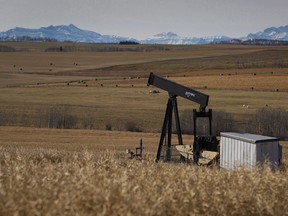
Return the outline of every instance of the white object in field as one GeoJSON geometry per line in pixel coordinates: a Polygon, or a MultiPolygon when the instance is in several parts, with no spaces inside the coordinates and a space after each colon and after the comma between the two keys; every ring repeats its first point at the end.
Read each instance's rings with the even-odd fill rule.
{"type": "Polygon", "coordinates": [[[193,150],[192,145],[179,145],[175,146],[177,150],[181,155],[187,159],[188,159],[192,160],[193,158],[193,150]]]}
{"type": "Polygon", "coordinates": [[[131,150],[130,149],[126,149],[126,154],[131,154],[131,150]]]}
{"type": "MultiPolygon", "coordinates": [[[[212,161],[216,159],[216,158],[219,154],[218,152],[206,151],[205,150],[201,152],[200,155],[199,162],[198,160],[199,165],[207,165],[212,162],[212,161]]],[[[176,148],[181,155],[186,158],[186,159],[193,160],[193,146],[191,145],[177,145],[176,148]]]]}
{"type": "Polygon", "coordinates": [[[279,139],[275,137],[271,137],[253,134],[245,133],[223,132],[220,133],[221,137],[220,144],[220,168],[227,169],[236,169],[240,167],[252,168],[266,161],[270,163],[273,168],[277,167],[281,164],[282,158],[282,147],[279,143],[279,139]]]}

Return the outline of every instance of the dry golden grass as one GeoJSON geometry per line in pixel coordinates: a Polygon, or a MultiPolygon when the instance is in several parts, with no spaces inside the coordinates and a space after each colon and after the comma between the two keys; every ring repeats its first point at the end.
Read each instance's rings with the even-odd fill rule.
{"type": "MultiPolygon", "coordinates": [[[[149,52],[62,52],[44,52],[39,50],[28,52],[18,52],[6,53],[0,52],[1,72],[24,73],[53,74],[67,71],[68,76],[70,72],[80,72],[84,70],[103,68],[105,67],[134,64],[162,61],[173,59],[182,59],[197,58],[205,56],[218,56],[230,54],[237,54],[254,52],[262,49],[255,47],[241,47],[233,49],[228,46],[200,46],[198,47],[192,47],[188,50],[157,51],[149,52]]],[[[32,45],[27,45],[28,49],[32,45]]]]}
{"type": "MultiPolygon", "coordinates": [[[[222,66],[221,70],[225,70],[232,66],[235,67],[238,58],[242,61],[243,57],[245,60],[255,53],[256,56],[259,55],[264,58],[271,56],[270,52],[274,53],[279,51],[280,59],[285,57],[286,47],[264,47],[242,46],[209,45],[203,46],[169,46],[162,51],[140,52],[43,52],[49,46],[57,47],[65,45],[78,47],[80,49],[94,45],[84,44],[40,43],[4,43],[4,45],[12,46],[19,50],[25,49],[30,51],[5,53],[0,52],[0,77],[5,83],[1,82],[0,87],[15,85],[31,84],[42,83],[60,82],[64,80],[68,81],[75,80],[75,76],[85,77],[121,77],[136,76],[147,77],[150,71],[154,71],[163,74],[178,74],[185,73],[202,75],[206,69],[217,69],[218,61],[222,66]],[[214,59],[211,64],[209,58],[214,59]],[[197,69],[202,72],[200,74],[196,71],[197,69]],[[31,80],[27,79],[30,75],[31,80]]],[[[275,63],[272,59],[270,64],[275,63]]],[[[97,45],[100,47],[106,45],[97,45]]]]}
{"type": "MultiPolygon", "coordinates": [[[[125,152],[126,148],[130,148],[134,151],[139,145],[140,140],[142,137],[145,147],[145,152],[153,153],[157,150],[159,134],[149,133],[136,133],[115,131],[93,130],[73,130],[51,129],[41,129],[18,127],[0,127],[0,146],[7,148],[20,148],[31,149],[35,148],[59,150],[76,151],[87,150],[95,152],[100,151],[111,150],[125,152]]],[[[192,140],[191,136],[184,136],[184,140],[188,140],[192,140]]]]}
{"type": "Polygon", "coordinates": [[[245,90],[249,91],[253,90],[260,91],[281,91],[288,92],[288,69],[285,70],[281,70],[284,72],[278,72],[278,74],[274,73],[273,75],[269,74],[260,74],[252,70],[251,69],[252,73],[248,74],[235,74],[229,75],[225,71],[226,75],[220,75],[222,74],[206,76],[188,77],[173,77],[172,79],[179,83],[196,88],[220,89],[231,90],[245,90]]]}
{"type": "Polygon", "coordinates": [[[125,141],[132,144],[129,140],[139,136],[143,136],[145,146],[151,147],[150,141],[155,142],[159,135],[92,131],[32,129],[22,128],[6,128],[0,128],[1,136],[0,151],[0,215],[7,215],[282,215],[288,212],[287,200],[288,192],[287,172],[286,168],[279,172],[274,173],[267,168],[251,171],[246,170],[234,171],[220,171],[217,167],[211,168],[199,167],[183,164],[167,164],[154,162],[155,152],[145,153],[143,161],[127,159],[124,153],[125,141]],[[115,141],[113,145],[106,144],[108,140],[115,141]]]}
{"type": "MultiPolygon", "coordinates": [[[[220,71],[214,70],[210,70],[201,73],[200,71],[192,74],[187,73],[179,74],[172,76],[168,76],[168,78],[183,85],[198,89],[212,89],[235,90],[243,90],[248,91],[252,90],[259,91],[273,91],[288,92],[288,69],[273,69],[269,68],[267,69],[252,69],[240,71],[230,70],[220,71]]],[[[146,86],[147,82],[147,77],[144,78],[138,77],[102,78],[82,77],[78,77],[69,82],[69,86],[78,86],[82,87],[87,85],[87,87],[101,87],[101,83],[105,87],[129,87],[133,86],[142,87],[146,86]],[[82,79],[85,83],[83,85],[82,79]]],[[[58,77],[58,82],[55,82],[51,79],[39,85],[36,85],[34,80],[34,84],[27,86],[50,87],[67,85],[67,80],[71,79],[71,77],[65,77],[65,75],[61,81],[58,77]]],[[[143,75],[148,76],[148,71],[143,75]]]]}

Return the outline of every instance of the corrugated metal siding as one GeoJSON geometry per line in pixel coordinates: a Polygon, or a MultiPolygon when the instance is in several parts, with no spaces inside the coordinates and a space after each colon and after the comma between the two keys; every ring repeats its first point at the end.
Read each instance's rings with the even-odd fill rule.
{"type": "Polygon", "coordinates": [[[237,140],[230,138],[225,137],[221,137],[220,146],[220,166],[221,168],[230,169],[234,169],[243,166],[247,167],[251,167],[256,165],[256,145],[239,140],[237,140]]]}
{"type": "Polygon", "coordinates": [[[240,167],[244,167],[251,168],[264,161],[268,161],[277,166],[280,165],[281,159],[281,153],[280,146],[277,139],[273,139],[267,140],[266,136],[262,143],[261,140],[256,140],[246,139],[248,135],[248,137],[259,137],[261,138],[265,136],[250,136],[250,134],[245,134],[243,139],[243,134],[239,134],[239,140],[236,133],[223,133],[221,137],[220,144],[220,167],[226,169],[235,169],[240,167]]]}

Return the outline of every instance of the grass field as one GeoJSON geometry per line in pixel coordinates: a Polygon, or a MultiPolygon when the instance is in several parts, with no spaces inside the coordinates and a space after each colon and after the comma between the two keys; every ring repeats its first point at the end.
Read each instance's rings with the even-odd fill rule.
{"type": "MultiPolygon", "coordinates": [[[[209,168],[180,164],[154,163],[159,134],[149,133],[137,133],[85,130],[34,129],[30,128],[0,127],[0,215],[100,215],[227,215],[281,215],[287,213],[287,193],[288,189],[286,164],[280,172],[273,173],[267,168],[251,171],[246,170],[234,171],[221,171],[216,167],[209,168]],[[135,149],[138,144],[141,136],[144,143],[144,157],[142,161],[128,159],[124,152],[126,148],[135,149]]],[[[285,165],[287,156],[288,144],[286,141],[283,145],[285,165]]],[[[191,137],[185,136],[184,140],[191,141],[191,137]]]]}
{"type": "MultiPolygon", "coordinates": [[[[16,126],[18,119],[21,123],[20,126],[24,126],[24,120],[35,121],[40,118],[41,114],[45,114],[46,110],[53,106],[63,107],[67,112],[72,114],[79,118],[93,118],[93,129],[105,129],[106,124],[111,124],[113,130],[122,129],[125,123],[132,121],[136,123],[141,129],[147,132],[151,132],[160,131],[162,124],[168,96],[166,92],[154,95],[149,93],[150,88],[146,87],[85,87],[57,86],[52,87],[7,88],[0,89],[0,100],[2,112],[7,115],[13,111],[13,116],[16,126]]],[[[273,92],[233,90],[235,91],[215,90],[204,89],[206,90],[200,90],[211,96],[209,108],[216,110],[223,110],[233,114],[238,118],[244,117],[263,107],[267,104],[271,107],[282,107],[286,109],[288,107],[287,92],[273,92]],[[249,109],[243,108],[243,104],[249,104],[249,109]]],[[[179,98],[179,108],[180,112],[187,109],[199,108],[198,104],[179,98]]]]}
{"type": "MultiPolygon", "coordinates": [[[[102,49],[104,45],[57,43],[6,43],[21,52],[0,53],[0,113],[11,120],[6,124],[19,126],[36,125],[26,121],[38,121],[39,114],[47,112],[52,106],[60,106],[77,119],[93,119],[93,129],[105,129],[107,124],[111,124],[115,130],[122,130],[126,122],[133,121],[144,131],[159,131],[161,126],[167,99],[167,93],[162,92],[158,95],[149,95],[150,87],[146,87],[147,79],[150,72],[165,76],[172,80],[201,91],[210,95],[210,108],[231,112],[237,120],[243,123],[247,117],[258,109],[267,105],[275,108],[280,107],[287,110],[287,81],[288,49],[284,47],[238,46],[217,45],[195,46],[161,46],[156,49],[148,51],[149,45],[140,45],[141,51],[132,51],[102,52],[90,51],[96,48],[102,49]],[[44,52],[48,47],[75,47],[76,51],[68,52],[44,52]],[[250,106],[248,110],[240,107],[245,104],[250,106]]],[[[198,108],[198,105],[180,99],[179,110],[198,108]]],[[[76,127],[82,128],[84,123],[78,123],[76,127]]],[[[137,49],[140,47],[132,45],[129,49],[137,49]]],[[[118,49],[121,45],[108,45],[118,49]]]]}
{"type": "MultiPolygon", "coordinates": [[[[16,52],[0,52],[0,215],[174,215],[282,215],[288,213],[287,202],[287,168],[288,143],[282,140],[284,165],[279,172],[271,172],[267,166],[256,170],[220,171],[218,167],[207,168],[180,164],[154,163],[168,96],[167,92],[162,91],[158,94],[149,94],[154,88],[146,85],[150,71],[209,95],[209,108],[218,111],[224,111],[232,114],[238,125],[245,125],[260,108],[266,107],[288,109],[288,47],[216,45],[194,46],[142,45],[124,46],[108,44],[104,45],[61,43],[0,43],[15,48],[16,52]],[[142,137],[144,144],[144,157],[142,161],[128,159],[125,153],[126,148],[136,149],[142,137]],[[51,120],[64,117],[75,129],[51,129],[51,120]],[[133,127],[142,132],[127,132],[129,123],[133,127]],[[65,48],[63,52],[52,52],[47,50],[56,50],[61,46],[65,48]]],[[[184,110],[198,108],[197,104],[178,97],[178,104],[181,115],[184,110]]],[[[184,135],[184,144],[192,144],[192,136],[184,135]]]]}

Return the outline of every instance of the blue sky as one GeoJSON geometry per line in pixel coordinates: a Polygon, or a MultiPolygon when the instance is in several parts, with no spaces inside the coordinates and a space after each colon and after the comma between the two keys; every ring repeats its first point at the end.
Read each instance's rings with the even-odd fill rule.
{"type": "Polygon", "coordinates": [[[249,33],[255,33],[263,30],[268,27],[288,25],[288,0],[140,0],[36,0],[0,0],[0,31],[4,31],[16,27],[36,28],[54,25],[73,24],[82,29],[91,30],[99,33],[129,37],[133,37],[137,39],[143,39],[158,33],[171,31],[176,33],[181,36],[194,37],[220,35],[235,37],[245,36],[249,33]]]}

